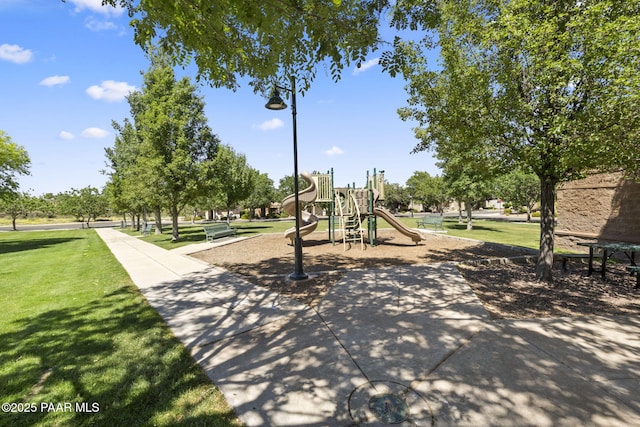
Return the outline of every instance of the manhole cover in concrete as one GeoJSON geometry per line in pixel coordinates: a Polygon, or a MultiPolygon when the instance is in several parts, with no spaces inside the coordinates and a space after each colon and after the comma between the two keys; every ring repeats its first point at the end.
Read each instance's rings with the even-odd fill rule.
{"type": "Polygon", "coordinates": [[[388,393],[383,393],[372,396],[369,400],[368,406],[378,420],[390,424],[399,424],[406,420],[409,416],[409,410],[407,405],[403,398],[397,395],[388,393]]]}
{"type": "Polygon", "coordinates": [[[354,389],[349,397],[348,406],[349,414],[355,425],[362,426],[373,426],[394,425],[418,427],[431,427],[434,423],[434,417],[427,401],[417,392],[410,387],[395,381],[369,381],[354,389]]]}

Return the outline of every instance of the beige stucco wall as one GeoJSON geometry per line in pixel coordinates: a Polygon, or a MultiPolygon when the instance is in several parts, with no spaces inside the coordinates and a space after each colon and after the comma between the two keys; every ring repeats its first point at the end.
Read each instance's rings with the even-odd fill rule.
{"type": "Polygon", "coordinates": [[[585,238],[640,243],[640,183],[625,179],[622,173],[593,174],[585,179],[565,183],[558,188],[556,209],[558,224],[556,229],[558,247],[572,247],[576,240],[573,236],[585,238]]]}

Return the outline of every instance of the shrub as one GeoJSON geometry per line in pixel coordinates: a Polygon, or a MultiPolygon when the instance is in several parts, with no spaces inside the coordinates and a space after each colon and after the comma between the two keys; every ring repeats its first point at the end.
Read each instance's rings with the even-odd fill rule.
{"type": "Polygon", "coordinates": [[[505,208],[504,210],[504,214],[506,215],[510,215],[511,213],[511,209],[509,208],[505,208]]]}

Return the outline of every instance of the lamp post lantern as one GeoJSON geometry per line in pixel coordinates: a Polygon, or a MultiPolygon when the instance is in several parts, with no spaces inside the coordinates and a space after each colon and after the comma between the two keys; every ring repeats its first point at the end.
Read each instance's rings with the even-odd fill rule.
{"type": "Polygon", "coordinates": [[[300,213],[299,196],[298,173],[297,150],[297,138],[296,117],[297,113],[296,106],[296,97],[295,80],[293,76],[290,76],[290,88],[282,87],[276,85],[271,97],[265,105],[266,108],[272,110],[284,110],[287,106],[279,95],[278,89],[286,90],[291,93],[291,101],[293,136],[294,177],[294,200],[296,212],[295,217],[295,228],[294,251],[295,261],[294,268],[294,272],[289,275],[290,280],[303,280],[309,277],[303,270],[302,255],[302,242],[300,236],[300,213]]]}

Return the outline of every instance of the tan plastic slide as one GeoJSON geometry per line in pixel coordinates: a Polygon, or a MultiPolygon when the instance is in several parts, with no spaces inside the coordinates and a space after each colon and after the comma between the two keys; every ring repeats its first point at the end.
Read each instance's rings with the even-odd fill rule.
{"type": "Polygon", "coordinates": [[[393,214],[389,211],[383,208],[374,208],[374,214],[383,218],[392,226],[401,233],[406,236],[411,238],[416,244],[422,240],[424,240],[426,237],[419,232],[413,229],[408,228],[401,222],[397,220],[393,214]]]}
{"type": "MultiPolygon", "coordinates": [[[[298,192],[299,204],[310,203],[316,200],[317,196],[317,191],[315,183],[311,175],[306,172],[302,172],[301,176],[310,186],[298,192]]],[[[317,228],[318,222],[318,218],[314,215],[305,211],[300,211],[300,236],[304,236],[312,232],[317,228]]],[[[291,216],[295,216],[296,212],[295,201],[295,194],[293,194],[288,196],[283,200],[282,205],[283,210],[291,216]]],[[[294,239],[296,229],[293,227],[288,229],[284,232],[285,238],[294,239]]]]}

